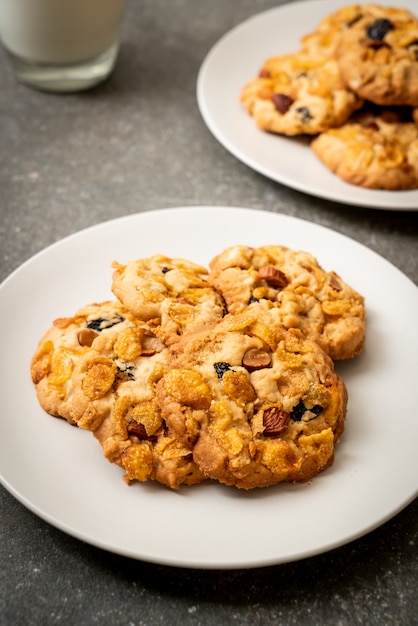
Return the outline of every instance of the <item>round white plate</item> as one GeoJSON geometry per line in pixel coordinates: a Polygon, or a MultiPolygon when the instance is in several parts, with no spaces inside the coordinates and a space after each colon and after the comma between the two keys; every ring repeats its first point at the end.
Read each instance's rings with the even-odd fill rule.
{"type": "MultiPolygon", "coordinates": [[[[220,39],[209,52],[201,66],[197,82],[197,100],[204,121],[216,139],[232,154],[251,168],[271,179],[302,192],[333,201],[371,208],[399,210],[418,210],[418,190],[400,191],[370,190],[347,184],[328,170],[312,152],[306,139],[291,138],[267,133],[259,129],[239,101],[239,95],[243,86],[257,74],[264,60],[273,55],[298,51],[301,36],[312,31],[323,17],[336,10],[340,5],[347,4],[346,0],[310,0],[284,5],[253,16],[234,28],[220,39]]],[[[402,5],[416,11],[418,6],[416,0],[405,0],[402,5]]],[[[382,0],[379,4],[393,4],[393,0],[382,0]]]]}
{"type": "Polygon", "coordinates": [[[106,222],[75,234],[42,251],[14,272],[0,287],[1,378],[0,413],[0,472],[4,486],[23,504],[46,521],[81,540],[119,554],[163,564],[205,568],[249,567],[285,562],[313,555],[346,543],[380,525],[407,505],[417,494],[418,473],[416,399],[418,289],[401,272],[372,251],[336,232],[292,217],[248,209],[217,207],[191,207],[147,212],[106,222]],[[252,245],[278,243],[312,252],[326,269],[333,269],[366,297],[368,316],[367,343],[364,354],[337,367],[347,383],[350,398],[346,429],[336,454],[334,465],[307,484],[287,485],[245,492],[215,484],[186,487],[174,492],[156,483],[124,485],[120,468],[107,462],[92,435],[44,413],[37,402],[29,372],[30,359],[42,334],[56,317],[72,315],[81,306],[110,297],[111,263],[161,253],[171,256],[182,256],[203,265],[224,248],[237,243],[252,245]]]}

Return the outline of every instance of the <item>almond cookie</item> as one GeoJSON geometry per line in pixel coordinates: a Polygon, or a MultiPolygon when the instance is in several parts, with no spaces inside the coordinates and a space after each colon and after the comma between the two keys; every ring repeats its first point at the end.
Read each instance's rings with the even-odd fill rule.
{"type": "Polygon", "coordinates": [[[224,311],[223,299],[207,282],[208,273],[207,269],[185,259],[155,255],[148,258],[131,261],[124,265],[114,263],[112,290],[119,300],[137,317],[151,324],[160,338],[167,344],[178,339],[186,330],[193,330],[211,323],[222,318],[224,311]]]}
{"type": "Polygon", "coordinates": [[[390,110],[383,110],[379,113],[367,112],[356,116],[340,128],[327,130],[312,141],[311,148],[321,161],[335,174],[348,183],[368,188],[394,190],[418,188],[418,125],[410,118],[403,118],[400,113],[390,110]]]}
{"type": "Polygon", "coordinates": [[[346,86],[362,98],[380,105],[418,105],[418,18],[405,9],[385,7],[377,5],[367,5],[367,10],[362,18],[342,33],[335,50],[335,54],[342,78],[346,86]]]}
{"type": "Polygon", "coordinates": [[[104,302],[99,304],[94,303],[79,310],[74,316],[59,318],[54,321],[51,327],[40,340],[35,353],[31,361],[31,375],[40,405],[51,415],[65,418],[69,423],[74,424],[72,412],[73,372],[76,364],[81,357],[92,348],[97,337],[108,332],[112,328],[117,325],[124,325],[126,318],[133,318],[119,302],[104,302]]]}
{"type": "Polygon", "coordinates": [[[317,342],[326,353],[334,359],[345,359],[359,354],[363,348],[365,335],[365,313],[363,297],[348,285],[334,272],[326,272],[312,255],[306,252],[293,250],[279,245],[264,246],[257,248],[241,245],[237,245],[226,249],[210,262],[209,282],[221,293],[225,300],[228,312],[237,313],[244,311],[251,303],[256,302],[263,308],[272,309],[275,320],[286,328],[297,328],[308,338],[317,342]]]}
{"type": "Polygon", "coordinates": [[[92,349],[80,359],[74,373],[73,417],[78,426],[92,432],[101,445],[106,459],[125,469],[125,482],[155,480],[176,490],[182,484],[194,484],[202,481],[204,476],[194,463],[190,450],[171,433],[162,418],[155,396],[155,388],[164,371],[167,357],[167,348],[156,336],[146,324],[137,320],[135,323],[117,328],[96,340],[92,349]]]}
{"type": "Polygon", "coordinates": [[[347,398],[344,383],[334,370],[332,361],[317,344],[308,340],[296,329],[286,331],[275,323],[269,312],[253,304],[244,313],[227,316],[211,328],[201,330],[184,337],[171,347],[168,370],[157,386],[157,396],[163,416],[181,441],[192,450],[195,462],[206,475],[223,483],[245,489],[274,485],[282,481],[302,482],[310,479],[332,463],[335,445],[343,432],[347,398]]]}
{"type": "Polygon", "coordinates": [[[361,107],[363,101],[347,88],[341,79],[337,62],[320,53],[315,54],[296,53],[273,57],[265,61],[258,76],[245,85],[241,92],[240,98],[247,111],[254,119],[257,126],[266,131],[292,136],[303,134],[313,135],[331,127],[338,126],[345,122],[354,111],[361,107]]]}

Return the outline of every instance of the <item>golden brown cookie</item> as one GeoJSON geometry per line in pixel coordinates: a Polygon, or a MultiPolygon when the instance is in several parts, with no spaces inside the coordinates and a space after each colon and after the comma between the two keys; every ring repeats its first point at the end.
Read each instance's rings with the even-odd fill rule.
{"type": "Polygon", "coordinates": [[[332,58],[334,54],[336,46],[342,33],[353,26],[357,21],[367,13],[367,9],[369,5],[351,4],[353,5],[346,5],[327,15],[322,19],[313,31],[302,36],[301,41],[301,53],[318,55],[320,53],[332,58]]]}
{"type": "Polygon", "coordinates": [[[101,445],[106,459],[124,468],[126,482],[155,480],[177,490],[181,484],[194,484],[202,481],[204,476],[194,463],[190,451],[168,428],[161,415],[155,396],[155,386],[164,373],[167,356],[167,348],[154,334],[146,324],[138,320],[135,324],[119,328],[98,339],[91,350],[80,359],[74,372],[73,416],[76,423],[81,427],[92,432],[101,445]]]}
{"type": "Polygon", "coordinates": [[[407,119],[394,110],[383,110],[376,112],[370,111],[358,115],[338,129],[331,129],[316,137],[311,144],[312,150],[329,169],[346,182],[368,188],[393,190],[412,189],[418,188],[418,126],[409,115],[407,119]]]}
{"type": "Polygon", "coordinates": [[[65,317],[56,319],[48,330],[40,340],[35,353],[31,361],[31,376],[36,389],[37,397],[44,410],[54,416],[65,418],[69,423],[74,424],[72,412],[73,384],[73,371],[78,360],[91,349],[96,339],[102,334],[108,333],[110,329],[117,325],[125,326],[127,318],[132,318],[131,314],[118,302],[104,302],[99,304],[92,304],[80,309],[73,317],[65,317]]]}
{"type": "Polygon", "coordinates": [[[337,44],[335,53],[342,79],[347,87],[362,98],[383,106],[392,105],[418,105],[418,18],[406,9],[369,4],[364,16],[343,32],[337,44]]]}
{"type": "Polygon", "coordinates": [[[331,127],[338,126],[345,122],[353,112],[362,105],[361,99],[347,89],[341,79],[337,62],[320,53],[316,54],[295,53],[270,58],[265,61],[258,76],[245,85],[240,94],[241,101],[258,126],[263,130],[291,136],[303,134],[313,135],[331,127]]]}
{"type": "Polygon", "coordinates": [[[365,338],[365,313],[363,297],[347,284],[334,271],[326,272],[312,255],[306,252],[293,250],[281,245],[262,246],[257,248],[241,245],[237,245],[226,249],[210,261],[209,281],[224,297],[228,312],[237,313],[244,311],[251,303],[258,302],[260,307],[272,309],[276,321],[288,329],[297,328],[308,338],[315,341],[334,359],[345,359],[360,353],[363,347],[365,338]]]}
{"type": "Polygon", "coordinates": [[[192,450],[195,462],[206,475],[223,483],[245,489],[268,486],[284,481],[307,481],[333,462],[335,444],[343,432],[347,398],[344,383],[334,370],[332,361],[317,344],[304,338],[298,329],[286,331],[275,323],[269,312],[253,304],[244,313],[227,316],[213,327],[185,336],[170,348],[169,369],[157,385],[157,396],[164,418],[182,442],[192,450]]]}
{"type": "Polygon", "coordinates": [[[183,333],[204,326],[222,318],[224,311],[222,298],[207,282],[208,269],[187,260],[179,258],[172,258],[162,255],[155,255],[151,257],[131,261],[124,265],[114,263],[115,270],[113,274],[112,290],[125,307],[141,320],[147,321],[154,327],[157,334],[167,345],[179,338],[183,333]]]}

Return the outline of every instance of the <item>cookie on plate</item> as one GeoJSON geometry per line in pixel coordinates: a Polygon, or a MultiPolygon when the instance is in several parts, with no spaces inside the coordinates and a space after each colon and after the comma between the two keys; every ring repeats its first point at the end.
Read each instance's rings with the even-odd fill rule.
{"type": "Polygon", "coordinates": [[[245,85],[240,94],[240,100],[259,128],[270,132],[292,136],[303,134],[313,135],[332,127],[342,125],[362,104],[362,100],[354,93],[347,89],[341,78],[336,61],[322,54],[293,53],[270,58],[265,61],[258,76],[245,85]]]}
{"type": "Polygon", "coordinates": [[[235,314],[244,311],[252,302],[257,302],[259,307],[272,309],[275,320],[286,328],[297,328],[308,338],[317,342],[332,359],[345,359],[359,354],[363,348],[365,337],[365,310],[363,297],[347,284],[334,271],[326,272],[312,255],[306,252],[293,250],[281,245],[262,246],[257,248],[243,245],[235,245],[224,250],[210,262],[209,282],[220,292],[225,300],[228,312],[235,314]]]}
{"type": "Polygon", "coordinates": [[[102,303],[93,303],[77,311],[73,317],[64,317],[56,319],[51,326],[40,340],[31,361],[31,375],[39,401],[44,410],[53,416],[65,418],[69,423],[74,424],[72,411],[73,372],[76,364],[81,357],[92,348],[97,337],[108,332],[112,328],[117,325],[124,325],[126,318],[133,318],[119,302],[106,301],[102,303]]]}
{"type": "Polygon", "coordinates": [[[196,484],[205,478],[193,461],[190,449],[183,445],[166,426],[156,401],[155,388],[164,371],[167,357],[167,348],[156,336],[146,324],[138,320],[135,324],[117,328],[96,340],[92,349],[80,359],[74,373],[73,417],[78,426],[91,431],[102,446],[105,458],[125,469],[125,482],[155,480],[176,490],[181,484],[196,484]]]}
{"type": "Polygon", "coordinates": [[[335,55],[342,78],[346,86],[362,98],[383,106],[394,105],[418,106],[418,18],[405,9],[367,5],[367,11],[363,17],[342,33],[335,50],[335,55]]]}
{"type": "Polygon", "coordinates": [[[187,331],[196,329],[222,318],[224,311],[223,299],[207,282],[208,272],[206,268],[181,258],[171,258],[161,255],[155,255],[148,258],[143,258],[128,262],[125,266],[115,262],[112,282],[112,289],[117,298],[137,317],[155,326],[155,331],[165,344],[169,344],[187,331]]]}
{"type": "Polygon", "coordinates": [[[323,18],[312,32],[306,34],[302,37],[300,42],[301,46],[300,51],[307,54],[315,54],[322,53],[332,58],[334,54],[336,46],[342,33],[347,29],[351,28],[358,20],[366,14],[369,5],[352,4],[341,7],[332,13],[327,15],[323,18]]]}
{"type": "Polygon", "coordinates": [[[352,120],[337,129],[331,129],[323,133],[312,141],[311,148],[321,161],[333,172],[347,183],[374,189],[401,190],[418,188],[418,125],[409,117],[402,117],[401,112],[387,109],[375,112],[371,111],[354,116],[352,120]]]}
{"type": "Polygon", "coordinates": [[[282,481],[302,482],[308,480],[329,466],[333,461],[335,445],[344,430],[347,396],[343,381],[335,372],[332,361],[317,344],[308,340],[296,329],[286,331],[274,321],[269,312],[253,304],[244,313],[227,316],[215,326],[188,335],[171,347],[168,370],[157,385],[157,396],[163,416],[181,441],[192,450],[195,462],[206,475],[223,483],[245,489],[274,485],[282,481]]]}

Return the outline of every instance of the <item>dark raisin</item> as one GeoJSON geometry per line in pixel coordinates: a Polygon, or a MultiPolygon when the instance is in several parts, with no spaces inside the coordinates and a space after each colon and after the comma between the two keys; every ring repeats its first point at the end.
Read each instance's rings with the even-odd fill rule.
{"type": "Polygon", "coordinates": [[[314,119],[313,116],[310,111],[309,108],[305,107],[297,107],[296,111],[302,122],[305,123],[313,119],[314,119]]]}
{"type": "Polygon", "coordinates": [[[87,328],[94,329],[92,330],[100,331],[102,330],[101,325],[103,322],[104,321],[103,318],[97,318],[99,319],[91,320],[87,321],[86,324],[87,328]]]}
{"type": "Polygon", "coordinates": [[[291,419],[295,421],[301,421],[301,420],[303,416],[306,411],[306,407],[301,399],[296,406],[291,410],[290,415],[291,419]]]}
{"type": "Polygon", "coordinates": [[[323,407],[319,405],[314,405],[313,407],[308,410],[318,416],[322,413],[323,409],[323,407]]]}
{"type": "Polygon", "coordinates": [[[105,329],[111,328],[125,320],[121,315],[118,314],[111,318],[102,318],[100,317],[92,320],[88,320],[86,323],[87,328],[95,330],[99,332],[105,329]]]}
{"type": "Polygon", "coordinates": [[[277,93],[272,95],[272,100],[275,107],[281,114],[285,114],[289,109],[293,102],[292,98],[285,94],[277,93]]]}
{"type": "Polygon", "coordinates": [[[122,362],[118,362],[117,365],[118,369],[117,371],[117,375],[120,375],[121,378],[125,378],[125,380],[134,380],[135,378],[134,372],[135,370],[135,366],[128,363],[122,362]]]}
{"type": "Polygon", "coordinates": [[[213,364],[217,375],[219,379],[221,379],[226,371],[230,370],[232,366],[228,363],[224,362],[218,362],[213,364]]]}
{"type": "Polygon", "coordinates": [[[162,273],[164,274],[170,271],[170,268],[166,266],[163,266],[161,269],[162,273]]]}
{"type": "Polygon", "coordinates": [[[307,409],[301,399],[296,406],[292,410],[290,413],[290,417],[295,421],[301,421],[305,413],[308,411],[312,413],[316,416],[318,416],[323,412],[323,407],[319,405],[315,405],[311,408],[307,409]]]}
{"type": "Polygon", "coordinates": [[[385,18],[380,18],[375,20],[375,22],[368,27],[367,32],[367,36],[371,39],[377,41],[382,40],[389,31],[394,29],[393,23],[389,20],[385,18]]]}

